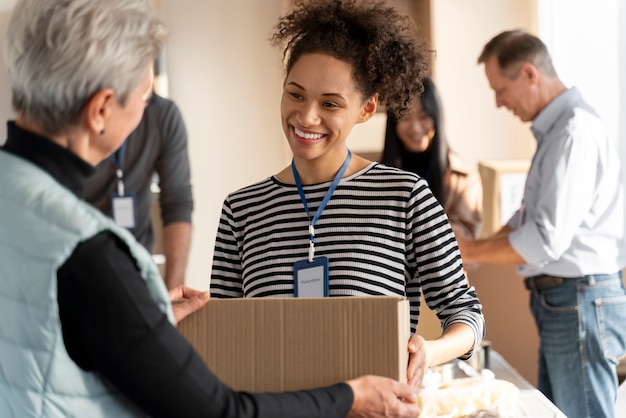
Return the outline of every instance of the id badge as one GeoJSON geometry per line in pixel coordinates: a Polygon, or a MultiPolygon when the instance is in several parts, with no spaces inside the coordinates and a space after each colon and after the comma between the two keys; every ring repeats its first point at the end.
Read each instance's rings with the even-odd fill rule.
{"type": "Polygon", "coordinates": [[[328,297],[329,293],[328,264],[328,258],[325,256],[314,257],[313,262],[309,262],[308,259],[297,261],[294,265],[294,291],[295,297],[305,298],[328,297]]]}
{"type": "Polygon", "coordinates": [[[114,221],[120,226],[130,229],[134,228],[136,225],[136,221],[135,198],[134,194],[126,194],[121,196],[115,192],[112,197],[112,213],[114,221]]]}

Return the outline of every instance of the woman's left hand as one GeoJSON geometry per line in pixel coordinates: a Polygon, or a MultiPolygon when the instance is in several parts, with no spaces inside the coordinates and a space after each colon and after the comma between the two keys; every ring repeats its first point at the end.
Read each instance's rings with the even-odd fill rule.
{"type": "Polygon", "coordinates": [[[418,393],[421,388],[423,379],[427,368],[429,367],[428,362],[428,345],[426,341],[422,336],[415,334],[408,343],[409,359],[407,374],[408,384],[412,387],[415,393],[418,393]]]}

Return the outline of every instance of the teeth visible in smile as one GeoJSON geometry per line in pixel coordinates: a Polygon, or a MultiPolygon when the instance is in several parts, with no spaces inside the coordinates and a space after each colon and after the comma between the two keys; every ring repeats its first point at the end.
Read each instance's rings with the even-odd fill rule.
{"type": "Polygon", "coordinates": [[[305,139],[316,140],[314,139],[319,139],[324,135],[320,134],[311,134],[303,132],[296,128],[294,128],[296,134],[301,137],[305,139]]]}

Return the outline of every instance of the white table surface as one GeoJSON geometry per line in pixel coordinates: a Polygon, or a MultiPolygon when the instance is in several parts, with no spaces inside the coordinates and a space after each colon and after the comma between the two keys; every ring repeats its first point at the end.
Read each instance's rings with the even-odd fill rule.
{"type": "Polygon", "coordinates": [[[496,378],[509,381],[517,386],[520,390],[520,401],[528,418],[567,418],[564,413],[557,408],[550,400],[524,378],[497,352],[491,349],[489,353],[489,368],[494,374],[496,378]]]}

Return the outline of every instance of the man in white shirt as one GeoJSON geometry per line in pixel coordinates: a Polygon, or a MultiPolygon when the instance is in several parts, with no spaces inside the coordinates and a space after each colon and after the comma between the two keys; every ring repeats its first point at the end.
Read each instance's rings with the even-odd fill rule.
{"type": "Polygon", "coordinates": [[[537,141],[537,147],[526,182],[522,205],[502,229],[492,237],[471,241],[457,235],[464,263],[517,264],[531,295],[531,307],[540,335],[538,387],[569,417],[613,417],[617,388],[616,360],[626,353],[626,293],[620,275],[626,263],[624,196],[620,161],[615,145],[597,114],[584,100],[576,88],[567,88],[558,77],[546,47],[540,39],[521,30],[502,32],[486,44],[478,60],[483,65],[498,107],[504,106],[525,122],[532,122],[531,129],[537,141]]]}

